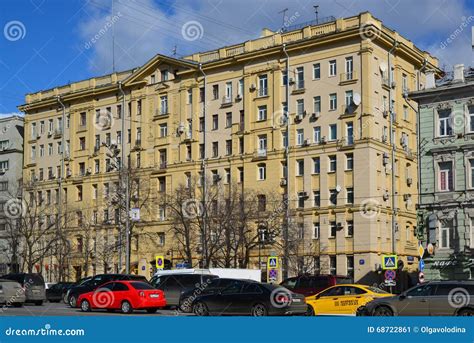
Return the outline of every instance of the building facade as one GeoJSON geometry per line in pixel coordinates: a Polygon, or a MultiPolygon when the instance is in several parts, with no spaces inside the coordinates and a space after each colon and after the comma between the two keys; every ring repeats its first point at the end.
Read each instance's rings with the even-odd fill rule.
{"type": "MultiPolygon", "coordinates": [[[[356,281],[378,282],[382,254],[396,252],[408,271],[416,270],[417,240],[415,236],[417,199],[416,116],[404,96],[405,92],[418,89],[424,82],[426,68],[437,71],[437,60],[394,31],[390,30],[368,12],[356,16],[293,29],[280,33],[264,30],[260,38],[235,45],[178,59],[158,55],[137,69],[96,78],[27,95],[25,104],[19,107],[26,115],[24,178],[34,181],[35,192],[59,192],[62,187],[66,205],[94,211],[93,216],[109,228],[112,236],[116,236],[117,229],[110,214],[113,210],[99,194],[110,194],[119,175],[110,164],[109,143],[116,143],[128,155],[127,162],[148,179],[152,190],[151,198],[157,198],[161,192],[171,192],[194,177],[204,174],[214,178],[218,175],[223,185],[234,182],[244,190],[276,192],[289,198],[289,214],[298,227],[297,235],[304,240],[297,253],[311,261],[311,272],[354,276],[356,281]],[[101,123],[103,113],[112,120],[101,123]]],[[[149,262],[156,255],[165,255],[174,265],[184,259],[174,249],[165,210],[154,203],[153,208],[143,212],[137,225],[147,232],[159,233],[158,244],[145,238],[132,245],[132,263],[143,257],[149,262]]],[[[285,259],[284,252],[272,246],[252,251],[250,267],[258,267],[258,258],[275,252],[285,259]]],[[[114,255],[106,266],[120,264],[114,255]]],[[[287,273],[291,275],[301,270],[294,268],[287,273]]],[[[100,271],[103,266],[95,265],[93,271],[100,271]]]]}
{"type": "Polygon", "coordinates": [[[11,117],[0,118],[0,276],[8,272],[18,270],[18,265],[17,254],[12,243],[12,235],[15,231],[15,216],[19,207],[20,200],[18,198],[21,194],[21,185],[23,169],[23,118],[18,116],[9,116],[11,117]]]}
{"type": "Polygon", "coordinates": [[[474,142],[474,92],[472,88],[474,84],[474,74],[472,70],[464,70],[464,65],[456,65],[453,74],[437,84],[431,80],[425,90],[413,93],[410,97],[419,103],[420,141],[420,194],[419,213],[420,219],[419,234],[424,246],[429,248],[425,254],[425,278],[429,280],[460,279],[472,279],[474,275],[473,257],[474,239],[473,231],[474,219],[474,142]]]}

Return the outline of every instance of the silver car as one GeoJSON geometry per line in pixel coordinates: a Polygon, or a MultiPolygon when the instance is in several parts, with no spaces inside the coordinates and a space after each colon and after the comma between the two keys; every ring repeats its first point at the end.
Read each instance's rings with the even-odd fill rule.
{"type": "Polygon", "coordinates": [[[357,310],[357,315],[383,316],[474,316],[474,281],[437,281],[435,282],[428,282],[414,287],[404,292],[397,296],[380,298],[373,300],[357,310]]]}
{"type": "Polygon", "coordinates": [[[11,280],[0,279],[0,303],[8,306],[12,305],[16,307],[21,307],[24,303],[26,299],[25,293],[23,289],[19,283],[11,280]]]}

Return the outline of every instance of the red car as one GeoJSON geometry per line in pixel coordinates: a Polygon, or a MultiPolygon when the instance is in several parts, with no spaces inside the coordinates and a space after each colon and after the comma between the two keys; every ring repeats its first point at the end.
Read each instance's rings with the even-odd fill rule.
{"type": "Polygon", "coordinates": [[[115,310],[119,310],[123,313],[131,313],[135,310],[145,310],[149,313],[153,313],[166,306],[166,300],[163,291],[153,288],[150,284],[139,281],[112,281],[102,285],[91,292],[85,293],[79,296],[76,307],[80,307],[83,312],[88,312],[94,309],[105,309],[110,312],[115,310]]]}

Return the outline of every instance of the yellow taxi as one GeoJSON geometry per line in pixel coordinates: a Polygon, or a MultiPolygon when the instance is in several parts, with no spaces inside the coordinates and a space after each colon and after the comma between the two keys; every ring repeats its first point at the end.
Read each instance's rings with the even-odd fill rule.
{"type": "Polygon", "coordinates": [[[376,298],[392,296],[394,295],[375,287],[356,284],[342,284],[340,285],[332,286],[317,294],[305,298],[308,305],[308,315],[355,315],[358,308],[363,305],[376,298]]]}

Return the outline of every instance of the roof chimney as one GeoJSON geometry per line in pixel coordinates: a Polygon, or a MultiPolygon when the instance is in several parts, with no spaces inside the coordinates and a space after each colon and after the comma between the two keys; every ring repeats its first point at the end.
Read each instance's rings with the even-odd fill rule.
{"type": "Polygon", "coordinates": [[[453,82],[464,82],[464,64],[456,64],[455,66],[454,64],[454,69],[453,82]]]}
{"type": "Polygon", "coordinates": [[[426,82],[425,89],[437,88],[436,87],[435,79],[435,75],[434,71],[428,71],[426,74],[426,82]]]}

